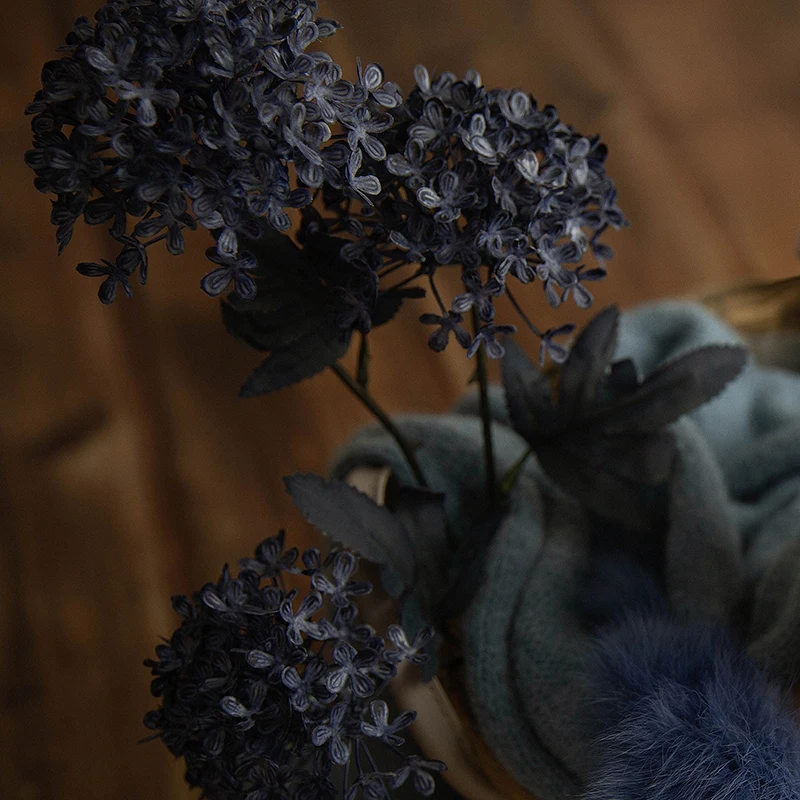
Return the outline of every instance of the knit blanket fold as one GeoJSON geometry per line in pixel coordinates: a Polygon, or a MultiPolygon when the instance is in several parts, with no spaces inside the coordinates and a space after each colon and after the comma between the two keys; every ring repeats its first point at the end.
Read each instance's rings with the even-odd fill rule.
{"type": "MultiPolygon", "coordinates": [[[[663,575],[670,607],[688,619],[716,623],[739,622],[751,657],[786,684],[800,677],[800,375],[750,361],[738,378],[711,402],[675,423],[678,463],[668,486],[663,575]]],[[[593,731],[586,711],[590,696],[587,666],[593,638],[580,614],[575,592],[588,565],[597,522],[548,478],[533,457],[528,459],[509,499],[509,510],[498,531],[477,556],[484,563],[480,585],[462,619],[466,686],[480,732],[497,757],[522,785],[546,800],[580,794],[588,772],[587,754],[593,731]]],[[[449,526],[456,541],[468,541],[471,523],[486,507],[481,430],[476,397],[471,393],[449,414],[399,416],[395,422],[409,441],[420,444],[416,455],[433,491],[444,493],[449,526]]],[[[730,327],[697,304],[670,302],[643,306],[621,316],[616,358],[631,358],[642,376],[690,349],[714,343],[747,344],[730,327]]],[[[415,483],[398,447],[382,429],[373,426],[359,431],[337,455],[331,474],[342,479],[357,465],[389,466],[400,483],[415,483]]],[[[498,475],[504,475],[528,447],[509,426],[501,389],[494,387],[490,393],[498,475]]]]}

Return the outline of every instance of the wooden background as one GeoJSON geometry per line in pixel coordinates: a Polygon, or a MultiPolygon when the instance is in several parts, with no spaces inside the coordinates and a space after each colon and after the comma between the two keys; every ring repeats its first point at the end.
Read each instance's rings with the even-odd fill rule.
{"type": "MultiPolygon", "coordinates": [[[[31,138],[22,110],[38,86],[38,72],[78,15],[93,13],[93,0],[9,0],[0,59],[0,252],[3,286],[0,308],[0,748],[0,797],[18,800],[177,800],[188,796],[179,767],[158,743],[137,746],[143,713],[152,706],[142,660],[175,623],[168,596],[198,587],[283,524],[303,542],[310,536],[290,508],[279,477],[299,469],[325,470],[334,448],[368,418],[329,375],[271,397],[241,402],[235,391],[258,357],[223,334],[216,303],[202,294],[197,283],[206,270],[200,233],[182,260],[155,253],[148,286],[109,308],[99,305],[96,284],[73,271],[75,263],[109,254],[103,231],[80,231],[64,256],[57,260],[47,198],[35,191],[21,157],[31,138]]],[[[415,63],[461,72],[474,65],[489,86],[519,86],[558,106],[564,119],[586,133],[601,132],[610,147],[609,169],[633,227],[612,237],[618,253],[608,280],[597,286],[598,304],[635,302],[739,281],[781,278],[800,272],[795,250],[800,224],[800,6],[799,0],[499,0],[489,3],[476,0],[322,0],[323,11],[346,25],[328,48],[341,63],[378,61],[407,89],[415,63]]],[[[375,391],[390,410],[444,410],[460,392],[471,366],[455,348],[441,357],[427,351],[417,318],[421,305],[375,337],[375,391]]],[[[532,314],[543,316],[539,286],[526,297],[532,314]]]]}

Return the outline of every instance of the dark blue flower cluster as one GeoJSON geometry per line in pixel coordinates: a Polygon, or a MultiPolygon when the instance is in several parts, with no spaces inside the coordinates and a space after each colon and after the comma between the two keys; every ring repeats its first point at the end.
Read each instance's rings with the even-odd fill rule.
{"type": "Polygon", "coordinates": [[[406,282],[421,277],[427,280],[442,314],[424,315],[422,322],[438,326],[429,340],[432,349],[443,350],[451,332],[471,356],[482,343],[491,357],[503,356],[497,334],[513,332],[513,326],[495,324],[494,298],[505,293],[555,361],[562,361],[567,353],[552,338],[573,331],[572,325],[541,333],[527,318],[514,297],[511,284],[541,281],[548,304],[557,307],[571,295],[578,307],[588,307],[593,299],[585,284],[605,277],[605,261],[613,255],[600,238],[608,226],[618,228],[627,224],[616,203],[616,190],[603,168],[607,150],[598,137],[586,138],[562,123],[552,105],[539,110],[533,97],[519,90],[487,90],[475,71],[462,80],[447,72],[433,80],[424,67],[416,67],[417,86],[402,105],[392,110],[393,124],[380,133],[374,149],[365,148],[366,161],[358,160],[370,195],[368,203],[353,204],[337,189],[324,187],[327,214],[320,219],[313,208],[303,210],[319,226],[350,239],[341,252],[352,264],[370,267],[381,279],[408,264],[418,265],[406,282]],[[439,266],[460,265],[464,292],[445,304],[435,286],[435,274],[439,266]],[[474,308],[482,326],[474,338],[467,337],[461,325],[465,313],[474,308]],[[580,263],[590,253],[597,265],[588,269],[580,263]]]}
{"type": "Polygon", "coordinates": [[[157,659],[144,661],[153,672],[152,694],[162,700],[159,709],[148,713],[144,721],[176,756],[186,759],[186,781],[212,800],[323,800],[327,798],[383,798],[410,779],[417,791],[429,796],[435,787],[431,773],[445,769],[442,763],[405,755],[398,749],[404,740],[398,734],[414,720],[415,712],[405,712],[390,721],[387,703],[378,699],[402,661],[423,664],[429,656],[422,652],[434,633],[424,628],[410,643],[400,626],[390,626],[386,641],[358,619],[353,599],[371,592],[371,584],[352,579],[359,560],[344,550],[322,557],[317,549],[306,550],[299,560],[296,547],[284,552],[282,533],[259,544],[253,559],[243,559],[236,579],[225,567],[218,583],[209,583],[191,599],[181,595],[173,598],[173,607],[184,619],[169,641],[156,647],[157,659]],[[379,770],[373,752],[376,745],[396,754],[396,769],[379,770]],[[312,590],[304,596],[284,584],[284,575],[308,576],[312,590]],[[336,786],[332,772],[342,766],[336,786]]]}
{"type": "MultiPolygon", "coordinates": [[[[615,187],[604,171],[606,150],[597,137],[587,139],[562,123],[553,107],[539,108],[531,96],[519,90],[487,90],[474,71],[461,81],[449,72],[432,79],[424,67],[416,67],[417,86],[406,99],[377,64],[358,65],[355,83],[348,81],[327,53],[306,48],[337,30],[338,23],[317,17],[315,0],[109,0],[92,21],[81,17],[68,37],[65,56],[44,66],[41,89],[30,106],[35,147],[25,155],[40,191],[56,194],[51,217],[61,250],[69,242],[76,220],[107,224],[122,248],[116,260],[79,264],[81,274],[104,278],[99,293],[102,302],[113,302],[119,287],[130,296],[133,272],[146,281],[148,246],[163,239],[173,255],[184,251],[183,232],[198,225],[213,232],[217,244],[208,256],[217,267],[202,280],[202,288],[213,297],[232,289],[240,299],[251,301],[259,291],[252,274],[260,265],[255,243],[266,230],[289,230],[288,208],[303,209],[302,242],[318,234],[331,238],[348,271],[337,267],[339,328],[366,330],[384,314],[374,312],[388,279],[391,292],[421,277],[429,285],[441,311],[422,320],[438,326],[429,339],[432,349],[444,349],[452,332],[471,356],[482,343],[490,357],[502,356],[498,335],[513,332],[513,326],[495,324],[495,297],[505,293],[554,359],[563,359],[564,349],[552,340],[566,329],[539,331],[522,311],[511,285],[541,281],[547,301],[556,307],[570,296],[583,308],[593,301],[585,284],[602,278],[611,250],[599,240],[606,229],[627,224],[616,204],[615,187]],[[443,265],[460,266],[465,291],[445,304],[436,288],[435,273],[443,265]],[[470,337],[462,327],[463,314],[475,308],[481,327],[470,337]],[[415,264],[415,271],[396,284],[396,271],[415,264]],[[592,269],[580,263],[588,253],[598,262],[592,269]]],[[[330,263],[320,264],[323,283],[330,263]]]]}
{"type": "Polygon", "coordinates": [[[337,31],[338,23],[317,17],[315,0],[110,0],[97,12],[95,22],[80,18],[65,42],[66,57],[45,64],[41,89],[27,110],[33,117],[34,148],[26,153],[27,164],[37,172],[36,188],[56,195],[52,211],[60,252],[70,240],[75,222],[82,216],[88,224],[111,223],[111,233],[123,246],[115,262],[81,264],[82,274],[106,277],[99,294],[102,302],[113,302],[118,285],[130,295],[130,276],[138,269],[141,283],[147,279],[147,246],[164,239],[172,255],[184,249],[183,231],[199,225],[213,232],[217,241],[214,271],[204,278],[203,287],[211,296],[221,294],[232,284],[243,299],[256,294],[250,271],[255,263],[240,241],[257,239],[262,229],[255,221],[263,217],[274,230],[287,230],[291,224],[286,209],[306,206],[323,182],[338,188],[347,180],[368,191],[371,178],[360,176],[357,163],[363,151],[373,156],[383,155],[373,135],[391,122],[370,109],[377,103],[398,104],[398,89],[376,77],[376,70],[368,66],[357,85],[341,80],[341,70],[324,51],[306,51],[310,44],[337,31]],[[333,122],[341,123],[348,138],[329,142],[333,122]],[[298,177],[294,189],[290,177],[290,164],[298,177]],[[138,220],[129,231],[129,217],[138,220]]]}

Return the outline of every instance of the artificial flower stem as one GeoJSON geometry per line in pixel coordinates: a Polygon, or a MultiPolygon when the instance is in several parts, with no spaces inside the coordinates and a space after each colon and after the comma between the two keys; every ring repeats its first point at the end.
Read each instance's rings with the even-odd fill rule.
{"type": "Polygon", "coordinates": [[[359,385],[366,391],[368,387],[369,377],[369,371],[370,353],[367,335],[362,333],[359,349],[356,379],[359,385]]]}
{"type": "Polygon", "coordinates": [[[364,386],[360,385],[338,362],[334,362],[330,368],[348,388],[376,418],[395,441],[403,454],[419,486],[423,488],[429,488],[424,475],[411,447],[389,416],[377,403],[364,386]]]}
{"type": "MultiPolygon", "coordinates": [[[[495,471],[494,453],[488,390],[488,380],[485,347],[481,345],[478,349],[476,355],[477,363],[475,377],[479,385],[480,413],[482,423],[484,463],[488,498],[491,510],[496,510],[499,505],[499,494],[495,471]]],[[[476,308],[474,305],[471,310],[474,332],[476,336],[480,328],[480,322],[476,308]]]]}

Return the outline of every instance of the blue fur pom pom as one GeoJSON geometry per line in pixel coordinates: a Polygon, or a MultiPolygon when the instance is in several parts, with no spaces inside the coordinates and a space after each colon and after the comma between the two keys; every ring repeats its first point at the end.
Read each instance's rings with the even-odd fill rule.
{"type": "Polygon", "coordinates": [[[608,624],[597,629],[597,641],[591,672],[594,713],[599,731],[594,748],[595,765],[584,800],[796,800],[800,797],[800,735],[784,691],[769,681],[723,628],[675,619],[653,592],[656,587],[637,565],[619,559],[615,565],[600,563],[594,578],[587,582],[584,603],[590,620],[594,611],[602,610],[608,624]],[[614,589],[598,602],[601,587],[614,589]]]}

